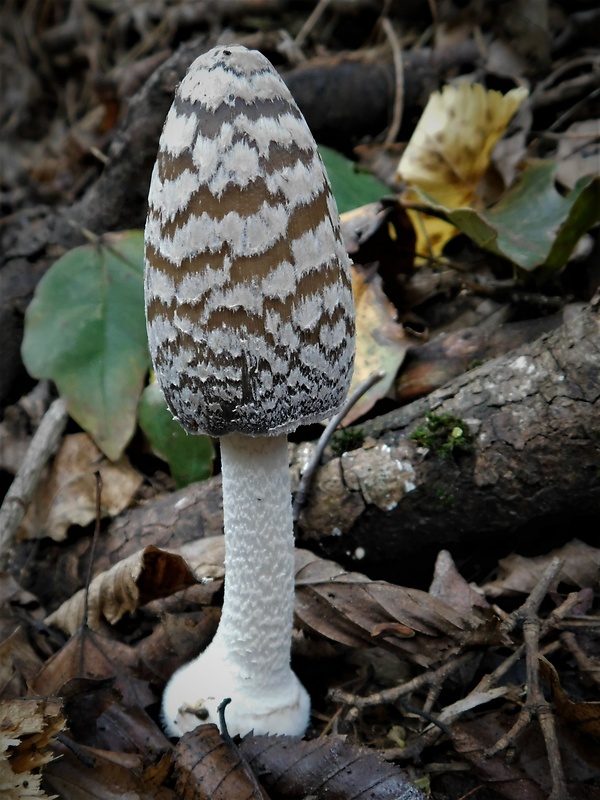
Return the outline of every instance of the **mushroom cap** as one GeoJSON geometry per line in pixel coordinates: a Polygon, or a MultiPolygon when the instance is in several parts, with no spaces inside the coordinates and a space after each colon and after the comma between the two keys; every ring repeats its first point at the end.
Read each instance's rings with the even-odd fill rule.
{"type": "Polygon", "coordinates": [[[339,409],[350,385],[354,354],[354,311],[348,258],[341,238],[339,217],[327,176],[310,130],[284,82],[264,55],[237,45],[212,49],[195,60],[179,86],[164,126],[150,186],[145,238],[145,293],[148,336],[155,373],[173,414],[188,432],[220,436],[235,432],[254,436],[287,433],[299,425],[323,419],[339,409]]]}

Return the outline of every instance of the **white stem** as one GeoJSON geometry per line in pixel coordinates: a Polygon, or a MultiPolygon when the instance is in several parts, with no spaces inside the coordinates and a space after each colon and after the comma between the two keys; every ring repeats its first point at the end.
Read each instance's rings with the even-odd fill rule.
{"type": "Polygon", "coordinates": [[[221,454],[226,561],[225,593],[221,620],[217,634],[240,673],[257,688],[267,687],[274,690],[289,679],[289,673],[294,601],[294,546],[287,436],[255,437],[234,434],[221,438],[221,454]]]}
{"type": "Polygon", "coordinates": [[[201,721],[218,722],[218,706],[224,698],[232,698],[226,714],[229,733],[243,735],[252,730],[256,733],[302,735],[307,727],[310,709],[308,694],[290,667],[294,596],[294,545],[286,435],[253,438],[233,433],[221,439],[221,448],[226,559],[225,595],[221,620],[214,639],[203,653],[177,671],[167,684],[163,697],[163,718],[168,734],[178,736],[195,728],[201,721]]]}

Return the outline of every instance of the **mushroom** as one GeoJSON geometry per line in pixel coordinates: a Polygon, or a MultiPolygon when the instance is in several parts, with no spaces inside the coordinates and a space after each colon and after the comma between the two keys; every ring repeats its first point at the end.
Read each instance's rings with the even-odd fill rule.
{"type": "Polygon", "coordinates": [[[164,126],[151,182],[145,236],[145,295],[148,337],[154,369],[170,409],[186,431],[220,437],[226,562],[225,592],[221,619],[213,641],[196,659],[177,670],[164,690],[162,716],[168,735],[179,736],[205,721],[217,722],[217,709],[224,698],[232,698],[226,714],[230,733],[304,734],[311,704],[307,693],[290,666],[294,594],[294,547],[287,434],[301,425],[324,419],[341,407],[350,383],[354,354],[354,313],[348,258],[340,234],[340,222],[328,179],[309,128],[283,81],[263,54],[238,46],[217,47],[196,59],[179,86],[164,126]]]}

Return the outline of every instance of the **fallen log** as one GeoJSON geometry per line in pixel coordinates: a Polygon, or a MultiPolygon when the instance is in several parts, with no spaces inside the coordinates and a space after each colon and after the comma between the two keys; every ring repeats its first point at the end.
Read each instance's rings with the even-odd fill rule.
{"type": "MultiPolygon", "coordinates": [[[[420,567],[426,580],[434,556],[442,547],[475,559],[480,568],[487,554],[490,563],[529,537],[540,535],[547,551],[554,522],[569,533],[576,520],[592,521],[597,532],[600,519],[600,322],[597,304],[568,307],[562,326],[467,373],[424,398],[361,425],[366,440],[361,448],[330,459],[319,469],[297,527],[297,543],[370,573],[391,576],[413,586],[420,567]],[[462,428],[468,447],[451,448],[445,457],[410,437],[419,429],[427,431],[426,413],[454,419],[448,435],[456,437],[456,428],[462,428]]],[[[99,542],[94,574],[147,545],[170,548],[222,532],[222,512],[220,476],[134,507],[114,520],[99,542]]],[[[45,584],[39,590],[59,603],[65,590],[64,574],[84,583],[90,539],[82,536],[70,549],[55,543],[43,544],[35,562],[45,584]],[[47,559],[48,571],[39,567],[47,559]]],[[[293,445],[293,470],[297,479],[313,445],[293,445]]],[[[19,545],[15,561],[23,565],[30,544],[19,545]]]]}

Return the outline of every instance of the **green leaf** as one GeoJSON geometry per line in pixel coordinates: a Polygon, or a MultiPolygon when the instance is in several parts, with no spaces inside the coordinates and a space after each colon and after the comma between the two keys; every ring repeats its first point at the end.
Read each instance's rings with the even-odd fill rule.
{"type": "Polygon", "coordinates": [[[143,301],[143,234],[140,230],[104,235],[96,244],[79,247],[67,253],[53,264],[38,285],[26,315],[22,353],[24,362],[32,377],[51,379],[55,382],[71,416],[87,431],[110,459],[117,460],[122,454],[136,427],[137,405],[149,364],[143,301]]]}
{"type": "Polygon", "coordinates": [[[527,272],[542,268],[552,274],[565,265],[578,241],[600,218],[600,178],[583,178],[566,197],[558,192],[555,185],[556,164],[550,160],[529,165],[517,183],[493,208],[483,211],[466,208],[451,210],[436,203],[420,191],[424,204],[418,210],[438,216],[453,224],[480,246],[509,260],[527,272]]]}
{"type": "Polygon", "coordinates": [[[390,189],[383,183],[369,173],[364,171],[355,163],[330,148],[323,146],[319,146],[319,151],[327,172],[338,208],[340,214],[379,200],[383,197],[390,194],[390,189]]]}
{"type": "Polygon", "coordinates": [[[193,482],[204,480],[211,476],[214,453],[212,442],[208,436],[187,434],[173,417],[167,405],[159,385],[153,381],[142,393],[139,408],[139,422],[155,453],[168,463],[173,477],[178,487],[181,488],[193,482]]]}

